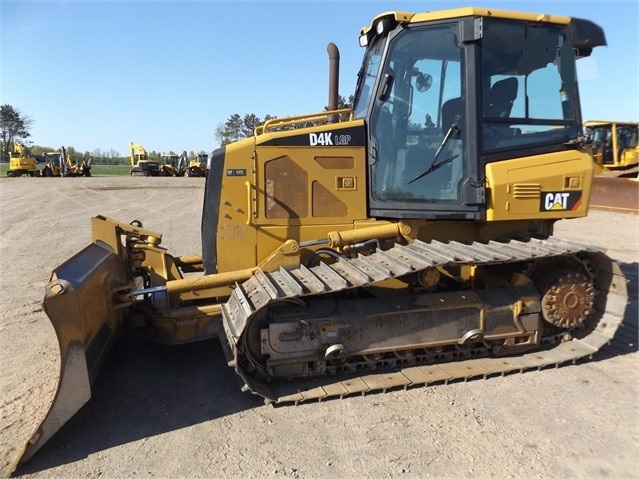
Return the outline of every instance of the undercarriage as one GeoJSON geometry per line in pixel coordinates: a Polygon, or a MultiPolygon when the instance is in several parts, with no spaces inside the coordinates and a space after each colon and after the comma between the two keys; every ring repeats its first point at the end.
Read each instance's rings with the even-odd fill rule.
{"type": "Polygon", "coordinates": [[[245,388],[264,397],[266,402],[294,402],[419,385],[554,366],[592,355],[612,337],[623,318],[626,294],[624,277],[616,264],[598,251],[552,237],[538,240],[459,244],[416,241],[409,246],[395,245],[392,249],[306,268],[268,273],[260,271],[235,289],[229,301],[222,306],[225,334],[221,339],[229,361],[245,382],[245,388]]]}

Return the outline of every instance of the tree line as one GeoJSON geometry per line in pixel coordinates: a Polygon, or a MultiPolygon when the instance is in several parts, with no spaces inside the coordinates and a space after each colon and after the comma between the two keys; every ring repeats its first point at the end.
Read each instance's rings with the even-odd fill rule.
{"type": "MultiPolygon", "coordinates": [[[[45,153],[59,151],[59,149],[35,144],[29,140],[34,119],[9,104],[0,105],[0,160],[8,161],[10,152],[15,141],[22,143],[27,153],[39,159],[43,158],[45,153]]],[[[218,124],[213,133],[214,138],[218,141],[221,146],[252,136],[256,127],[278,117],[267,114],[263,119],[252,113],[242,115],[235,113],[229,116],[225,123],[218,124]]],[[[93,165],[111,165],[130,164],[130,154],[122,155],[116,150],[102,150],[98,148],[91,151],[79,152],[72,146],[65,146],[66,153],[73,161],[91,156],[93,160],[93,165]]],[[[351,108],[353,103],[353,95],[347,99],[339,95],[338,100],[338,109],[351,108]]],[[[163,154],[154,150],[147,153],[149,158],[161,161],[163,154]]],[[[196,152],[190,151],[188,155],[190,160],[196,158],[196,152]]],[[[328,111],[328,107],[324,107],[324,111],[328,111]]],[[[201,151],[197,154],[208,153],[201,151]]]]}

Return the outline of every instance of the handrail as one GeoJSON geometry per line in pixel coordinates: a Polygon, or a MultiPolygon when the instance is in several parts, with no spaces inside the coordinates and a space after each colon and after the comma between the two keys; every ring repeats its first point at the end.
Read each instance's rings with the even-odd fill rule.
{"type": "Polygon", "coordinates": [[[333,110],[316,113],[311,114],[270,119],[262,125],[257,126],[254,131],[254,135],[257,136],[267,133],[271,129],[287,126],[293,126],[315,121],[324,121],[328,122],[329,118],[343,114],[348,114],[349,116],[348,121],[352,121],[354,116],[354,111],[348,107],[343,109],[333,110]]]}
{"type": "Polygon", "coordinates": [[[247,191],[247,218],[246,225],[249,226],[253,226],[252,215],[252,207],[251,200],[252,202],[251,193],[251,183],[248,181],[246,181],[245,184],[247,191]]]}

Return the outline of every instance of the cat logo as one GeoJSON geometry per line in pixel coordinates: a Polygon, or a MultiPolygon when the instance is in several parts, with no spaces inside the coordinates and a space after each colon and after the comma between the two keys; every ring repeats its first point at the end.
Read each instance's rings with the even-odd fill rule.
{"type": "Polygon", "coordinates": [[[572,191],[570,192],[542,192],[541,196],[540,211],[576,211],[581,205],[581,191],[572,191]]]}

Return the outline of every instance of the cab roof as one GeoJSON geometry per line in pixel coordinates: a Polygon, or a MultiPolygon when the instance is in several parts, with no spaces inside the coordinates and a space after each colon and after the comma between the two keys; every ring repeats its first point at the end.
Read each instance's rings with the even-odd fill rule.
{"type": "Polygon", "coordinates": [[[371,30],[384,18],[393,18],[396,22],[405,24],[448,19],[453,19],[472,16],[489,17],[559,24],[568,24],[571,19],[570,17],[545,14],[520,12],[507,10],[472,7],[461,8],[419,13],[395,11],[381,13],[374,18],[370,26],[363,27],[361,30],[362,35],[367,33],[371,30]]]}

